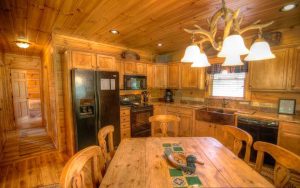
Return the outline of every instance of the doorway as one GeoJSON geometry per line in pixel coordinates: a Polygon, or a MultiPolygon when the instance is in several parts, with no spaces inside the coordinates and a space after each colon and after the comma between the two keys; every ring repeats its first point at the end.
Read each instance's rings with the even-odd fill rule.
{"type": "Polygon", "coordinates": [[[13,98],[14,112],[15,120],[17,129],[22,129],[39,127],[43,127],[42,120],[41,106],[40,91],[40,70],[29,70],[15,69],[11,69],[11,78],[13,98]]]}

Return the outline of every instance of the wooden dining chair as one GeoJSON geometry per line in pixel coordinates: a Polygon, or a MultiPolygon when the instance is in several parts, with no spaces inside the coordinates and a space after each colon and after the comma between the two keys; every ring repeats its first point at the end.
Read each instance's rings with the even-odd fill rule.
{"type": "Polygon", "coordinates": [[[95,188],[99,186],[102,180],[105,163],[104,157],[101,153],[101,148],[98,146],[90,146],[80,151],[70,158],[64,167],[60,179],[60,188],[80,188],[91,187],[95,188]]]}
{"type": "Polygon", "coordinates": [[[249,163],[251,150],[253,139],[251,135],[245,131],[235,126],[225,125],[224,124],[223,128],[226,146],[233,151],[234,154],[238,156],[242,148],[243,142],[243,140],[246,144],[246,150],[245,154],[244,159],[245,162],[249,163]]]}
{"type": "Polygon", "coordinates": [[[264,159],[264,153],[268,153],[269,154],[273,157],[276,162],[274,170],[274,174],[273,181],[275,186],[278,187],[282,187],[286,186],[291,178],[291,171],[295,171],[296,173],[300,173],[300,156],[299,156],[292,152],[280,146],[265,142],[259,141],[258,141],[254,143],[254,149],[258,151],[257,153],[257,157],[256,161],[255,170],[259,172],[259,174],[262,170],[264,159]]]}
{"type": "Polygon", "coordinates": [[[113,156],[115,151],[114,150],[113,138],[114,126],[112,125],[107,125],[100,129],[98,133],[98,141],[100,146],[102,150],[103,155],[105,156],[105,161],[106,159],[107,165],[109,163],[113,156]],[[108,136],[107,142],[108,140],[108,144],[107,146],[106,139],[108,136]]]}
{"type": "Polygon", "coordinates": [[[149,120],[151,123],[151,134],[152,136],[156,136],[167,137],[173,135],[171,136],[178,137],[179,127],[180,118],[174,115],[156,115],[150,117],[149,120]],[[159,123],[159,128],[161,132],[162,133],[156,133],[155,130],[156,126],[155,125],[156,122],[159,123]],[[168,129],[169,124],[174,126],[172,128],[173,132],[170,132],[168,129]]]}

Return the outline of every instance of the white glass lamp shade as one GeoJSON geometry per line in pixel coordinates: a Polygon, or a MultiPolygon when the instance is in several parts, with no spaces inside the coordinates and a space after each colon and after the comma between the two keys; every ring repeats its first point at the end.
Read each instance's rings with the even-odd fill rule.
{"type": "Polygon", "coordinates": [[[20,48],[25,48],[25,49],[29,47],[30,45],[30,43],[22,41],[16,41],[16,45],[20,48]]]}
{"type": "Polygon", "coordinates": [[[200,48],[195,44],[191,44],[193,45],[188,46],[185,51],[184,57],[181,60],[181,62],[186,63],[192,63],[198,59],[199,59],[200,55],[201,51],[200,53],[200,48]]]}
{"type": "Polygon", "coordinates": [[[235,54],[235,55],[228,56],[225,58],[225,62],[221,65],[224,66],[238,66],[243,65],[243,63],[240,58],[240,55],[235,54]]]}
{"type": "Polygon", "coordinates": [[[250,51],[248,55],[244,60],[247,61],[257,61],[262,60],[271,59],[275,58],[275,56],[271,51],[269,44],[266,41],[262,40],[256,40],[253,44],[250,49],[250,51]]]}
{"type": "Polygon", "coordinates": [[[194,61],[192,65],[190,66],[193,67],[206,67],[210,66],[209,61],[208,63],[208,59],[205,53],[200,53],[200,55],[198,59],[194,61]]]}
{"type": "Polygon", "coordinates": [[[224,39],[221,51],[218,53],[218,57],[224,57],[231,56],[235,54],[240,55],[244,55],[249,53],[249,51],[246,47],[243,39],[240,35],[236,34],[235,35],[231,35],[227,37],[224,39]]]}

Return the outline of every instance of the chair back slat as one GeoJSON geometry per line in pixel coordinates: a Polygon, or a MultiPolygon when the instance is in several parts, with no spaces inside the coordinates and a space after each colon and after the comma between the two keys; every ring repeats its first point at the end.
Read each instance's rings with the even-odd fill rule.
{"type": "Polygon", "coordinates": [[[107,125],[100,129],[98,133],[98,141],[103,153],[105,156],[106,161],[109,162],[111,160],[113,156],[115,151],[114,150],[113,138],[114,126],[112,125],[107,125]],[[107,146],[106,139],[107,137],[108,139],[108,144],[107,146]]]}
{"type": "Polygon", "coordinates": [[[102,172],[105,166],[105,160],[100,147],[98,146],[90,146],[80,151],[70,158],[64,167],[60,179],[60,186],[63,188],[67,188],[71,187],[75,188],[92,187],[98,187],[102,180],[102,172]]]}
{"type": "Polygon", "coordinates": [[[160,135],[163,137],[167,137],[171,135],[168,135],[168,127],[170,123],[173,123],[174,127],[173,128],[173,133],[175,137],[178,136],[179,128],[179,126],[180,118],[174,115],[155,115],[150,117],[149,120],[151,123],[151,135],[153,136],[157,136],[157,134],[155,132],[155,122],[157,122],[159,123],[159,127],[162,134],[160,135]]]}
{"type": "Polygon", "coordinates": [[[261,172],[263,164],[264,158],[264,153],[268,153],[269,154],[275,159],[276,163],[274,170],[274,183],[276,187],[284,187],[289,181],[291,177],[291,170],[300,173],[300,156],[299,156],[292,152],[288,150],[277,145],[265,142],[258,141],[254,143],[254,149],[258,151],[258,153],[256,161],[256,165],[255,167],[256,171],[261,172]]]}
{"type": "Polygon", "coordinates": [[[232,144],[232,143],[227,143],[229,142],[228,139],[230,134],[233,139],[233,148],[231,148],[235,155],[238,155],[242,149],[243,141],[246,143],[246,152],[244,158],[245,162],[247,162],[248,163],[250,159],[251,147],[252,147],[253,139],[251,135],[245,131],[237,127],[228,125],[224,125],[223,128],[224,133],[225,131],[225,143],[228,145],[232,144]]]}

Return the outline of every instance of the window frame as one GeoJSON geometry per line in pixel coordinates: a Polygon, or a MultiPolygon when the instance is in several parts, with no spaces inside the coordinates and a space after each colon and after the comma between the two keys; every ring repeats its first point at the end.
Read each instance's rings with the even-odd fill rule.
{"type": "Polygon", "coordinates": [[[213,75],[207,74],[207,79],[209,84],[208,91],[208,98],[217,99],[224,99],[224,98],[232,100],[243,100],[243,101],[247,99],[247,94],[248,88],[247,90],[248,84],[247,86],[248,82],[248,74],[246,71],[245,73],[243,93],[243,97],[237,97],[221,96],[215,96],[211,95],[213,94],[212,90],[213,92],[213,75]]]}

